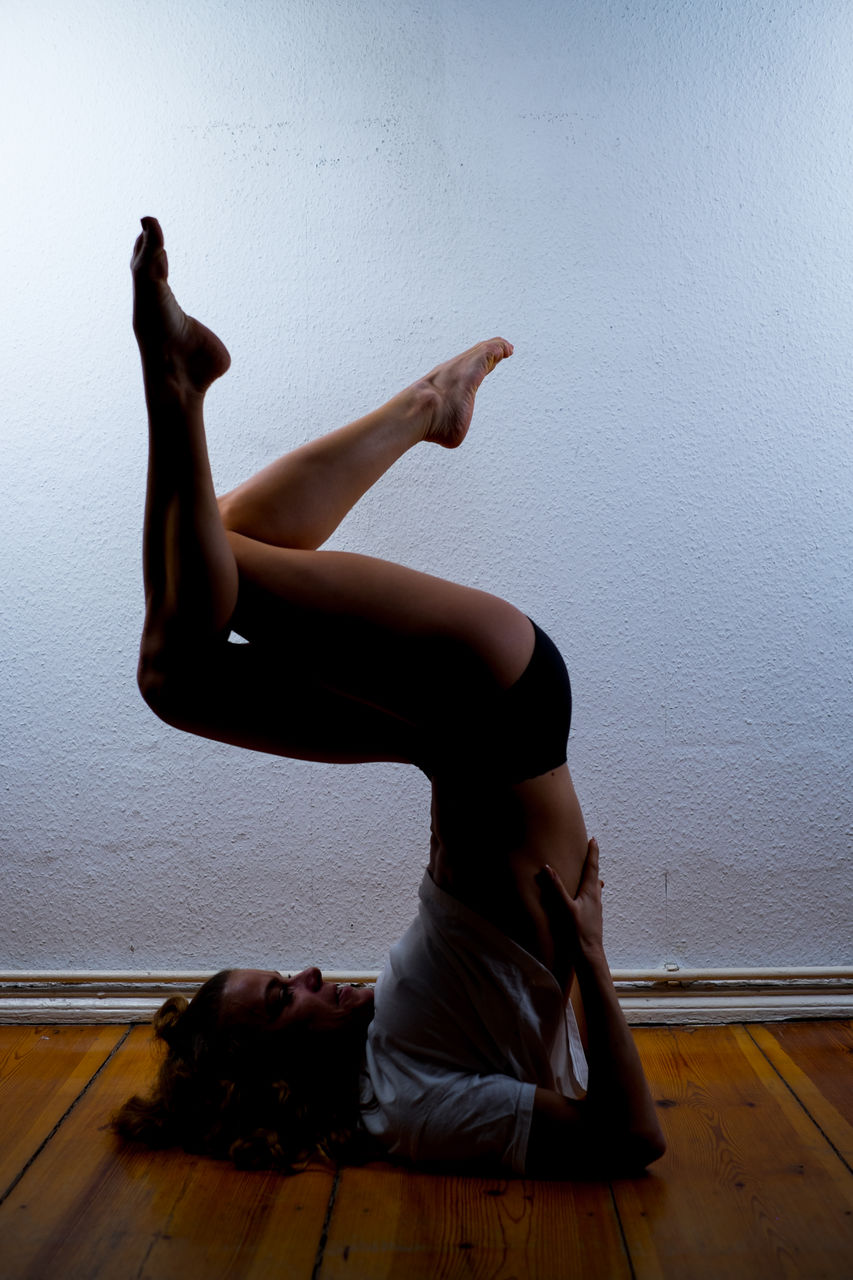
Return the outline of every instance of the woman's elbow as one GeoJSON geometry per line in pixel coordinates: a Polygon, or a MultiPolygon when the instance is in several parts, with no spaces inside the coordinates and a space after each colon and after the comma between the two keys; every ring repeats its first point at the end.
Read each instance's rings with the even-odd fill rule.
{"type": "Polygon", "coordinates": [[[563,1130],[558,1122],[546,1127],[538,1126],[532,1131],[526,1168],[528,1176],[546,1178],[600,1177],[605,1178],[637,1175],[663,1156],[666,1150],[666,1141],[662,1131],[653,1119],[647,1127],[615,1131],[612,1127],[593,1122],[577,1124],[563,1130]]]}
{"type": "Polygon", "coordinates": [[[631,1169],[642,1170],[661,1158],[665,1154],[667,1147],[666,1140],[658,1124],[641,1130],[630,1131],[612,1143],[611,1155],[614,1165],[631,1169]]]}

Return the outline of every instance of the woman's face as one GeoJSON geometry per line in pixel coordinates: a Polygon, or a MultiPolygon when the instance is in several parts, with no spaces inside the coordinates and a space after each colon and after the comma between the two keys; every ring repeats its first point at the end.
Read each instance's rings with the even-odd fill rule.
{"type": "Polygon", "coordinates": [[[228,979],[222,994],[220,1026],[242,1027],[275,1036],[288,1031],[306,1031],[325,1035],[350,1031],[369,1020],[373,1002],[373,988],[324,982],[319,968],[309,968],[287,979],[280,972],[249,969],[233,970],[228,979]]]}

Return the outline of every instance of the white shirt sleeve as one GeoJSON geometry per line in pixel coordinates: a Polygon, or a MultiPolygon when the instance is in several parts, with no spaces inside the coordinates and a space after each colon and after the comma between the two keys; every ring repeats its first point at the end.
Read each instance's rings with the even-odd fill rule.
{"type": "Polygon", "coordinates": [[[494,1166],[523,1176],[524,1172],[536,1086],[504,1075],[474,1074],[444,1070],[434,1075],[420,1064],[409,1063],[404,1076],[396,1072],[394,1081],[373,1080],[372,1098],[363,1098],[362,1120],[369,1132],[379,1139],[390,1153],[416,1163],[444,1163],[494,1166]]]}

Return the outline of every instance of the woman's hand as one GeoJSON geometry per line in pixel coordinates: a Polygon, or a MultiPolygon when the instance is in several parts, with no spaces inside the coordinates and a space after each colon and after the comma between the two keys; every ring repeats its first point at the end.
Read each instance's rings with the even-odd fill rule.
{"type": "Polygon", "coordinates": [[[577,895],[572,897],[556,871],[550,866],[545,867],[539,877],[545,908],[555,927],[555,936],[559,938],[565,929],[569,934],[568,943],[577,960],[584,959],[587,963],[604,958],[601,892],[603,884],[599,877],[599,847],[594,837],[589,843],[577,895]]]}
{"type": "Polygon", "coordinates": [[[544,867],[537,878],[556,939],[565,936],[567,947],[573,951],[587,1029],[588,1086],[585,1100],[575,1101],[539,1087],[536,1093],[526,1169],[531,1176],[573,1177],[580,1168],[586,1176],[619,1173],[644,1167],[664,1154],[666,1144],[635,1045],[621,1008],[603,950],[598,844],[593,838],[589,843],[578,892],[573,898],[552,867],[544,867]]]}

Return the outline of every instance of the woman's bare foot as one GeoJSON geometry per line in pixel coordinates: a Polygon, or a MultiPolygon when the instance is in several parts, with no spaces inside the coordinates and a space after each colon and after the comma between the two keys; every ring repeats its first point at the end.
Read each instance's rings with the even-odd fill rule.
{"type": "Polygon", "coordinates": [[[422,380],[419,386],[430,391],[432,401],[428,424],[423,439],[450,448],[458,447],[464,439],[472,418],[476,393],[481,383],[500,361],[513,354],[513,346],[501,337],[478,343],[470,349],[438,366],[422,380]]]}
{"type": "Polygon", "coordinates": [[[134,246],[131,264],[134,288],[133,325],[147,379],[163,377],[174,389],[202,394],[213,381],[227,371],[231,362],[229,353],[219,338],[197,320],[185,314],[177,302],[168,284],[168,264],[162,231],[156,218],[146,217],[141,220],[143,229],[134,246]]]}

